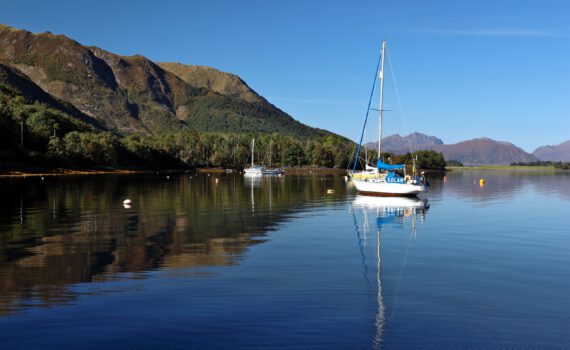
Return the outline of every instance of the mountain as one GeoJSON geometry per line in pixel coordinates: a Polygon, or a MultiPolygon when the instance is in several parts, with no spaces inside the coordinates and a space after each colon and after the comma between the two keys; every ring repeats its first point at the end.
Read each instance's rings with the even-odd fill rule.
{"type": "Polygon", "coordinates": [[[241,78],[234,74],[220,71],[212,67],[192,65],[187,65],[179,63],[163,62],[157,62],[158,65],[166,71],[171,72],[190,85],[196,87],[211,90],[224,95],[237,98],[252,103],[267,103],[267,101],[248,86],[241,78]]]}
{"type": "Polygon", "coordinates": [[[543,161],[553,161],[570,162],[570,140],[559,144],[551,146],[552,145],[543,146],[536,149],[532,154],[538,158],[543,161]]]}
{"type": "Polygon", "coordinates": [[[75,118],[100,130],[106,130],[98,121],[83,113],[76,108],[71,104],[55,98],[44,91],[26,76],[17,70],[13,68],[0,63],[0,92],[4,95],[13,98],[18,97],[29,103],[38,102],[54,110],[58,111],[67,116],[75,118]]]}
{"type": "MultiPolygon", "coordinates": [[[[436,137],[418,133],[413,133],[404,137],[396,134],[383,138],[382,147],[382,152],[389,152],[397,154],[404,154],[411,151],[424,150],[433,150],[442,153],[446,160],[456,160],[461,162],[466,165],[497,165],[510,164],[516,162],[531,162],[538,161],[537,157],[508,142],[497,141],[489,138],[479,138],[452,144],[444,144],[442,140],[436,137]]],[[[377,143],[369,143],[366,147],[377,147],[377,143]]]]}
{"type": "MultiPolygon", "coordinates": [[[[403,137],[398,134],[388,136],[382,139],[382,151],[400,154],[405,154],[411,150],[414,151],[422,149],[427,146],[444,144],[442,140],[434,136],[430,136],[417,132],[415,132],[403,137]]],[[[377,149],[379,143],[375,142],[371,142],[366,145],[367,148],[372,148],[377,149]]]]}
{"type": "Polygon", "coordinates": [[[52,34],[48,32],[37,34],[0,24],[0,63],[18,71],[55,100],[66,102],[80,112],[83,119],[90,118],[98,123],[100,128],[112,130],[125,134],[135,133],[154,134],[172,130],[191,129],[199,131],[244,132],[277,132],[287,135],[305,138],[333,135],[326,131],[306,126],[268,102],[252,90],[237,76],[210,68],[166,63],[159,65],[142,56],[121,56],[93,46],[84,46],[65,36],[52,34]]]}
{"type": "Polygon", "coordinates": [[[427,148],[443,153],[446,160],[456,160],[461,162],[466,165],[506,165],[517,162],[530,162],[539,161],[536,157],[528,153],[511,143],[493,140],[489,138],[479,138],[448,145],[435,145],[427,148]]]}

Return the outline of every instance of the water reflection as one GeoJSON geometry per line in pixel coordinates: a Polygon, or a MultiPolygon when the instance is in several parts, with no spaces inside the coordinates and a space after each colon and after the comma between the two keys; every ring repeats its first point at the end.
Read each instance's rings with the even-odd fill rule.
{"type": "Polygon", "coordinates": [[[369,285],[372,285],[368,277],[368,270],[364,247],[371,241],[375,244],[376,280],[376,295],[377,311],[374,324],[376,329],[373,343],[375,348],[380,349],[383,342],[384,329],[386,320],[386,308],[382,293],[382,269],[381,238],[383,230],[389,228],[393,228],[399,231],[404,231],[411,225],[411,232],[415,238],[417,227],[417,219],[424,221],[426,213],[429,208],[429,203],[426,199],[398,197],[379,197],[358,195],[353,201],[351,205],[351,209],[353,216],[357,238],[361,255],[361,259],[364,270],[364,275],[369,285]],[[375,222],[375,235],[371,235],[370,221],[375,222]],[[357,215],[361,215],[360,225],[357,215]]]}
{"type": "Polygon", "coordinates": [[[145,271],[156,269],[190,269],[201,275],[200,271],[213,266],[231,266],[239,263],[248,247],[264,242],[267,234],[298,212],[315,205],[326,206],[342,201],[346,194],[344,183],[340,177],[304,178],[299,176],[263,178],[253,182],[238,175],[185,175],[178,176],[147,175],[135,176],[109,176],[66,178],[0,180],[0,194],[3,199],[0,203],[0,316],[30,307],[72,302],[78,295],[70,287],[76,283],[103,281],[119,278],[142,278],[145,271]],[[335,188],[335,195],[326,195],[322,187],[335,188]],[[125,208],[123,203],[126,198],[132,199],[132,204],[125,208]]]}

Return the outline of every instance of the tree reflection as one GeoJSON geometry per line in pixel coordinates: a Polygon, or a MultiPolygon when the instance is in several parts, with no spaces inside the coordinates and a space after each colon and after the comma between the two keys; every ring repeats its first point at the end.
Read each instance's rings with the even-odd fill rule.
{"type": "Polygon", "coordinates": [[[145,271],[156,269],[198,269],[214,266],[228,266],[237,264],[248,247],[264,242],[266,234],[288,219],[295,212],[305,210],[311,206],[333,204],[344,198],[346,189],[343,179],[337,176],[303,178],[299,176],[265,177],[252,185],[239,175],[228,174],[170,175],[153,175],[68,177],[40,179],[2,180],[0,190],[3,200],[0,204],[0,314],[7,314],[32,306],[48,306],[54,303],[71,302],[77,295],[68,287],[73,284],[121,278],[140,278],[145,271]],[[130,208],[123,208],[122,201],[129,197],[133,202],[130,208]],[[335,195],[326,195],[323,188],[335,188],[335,195]]]}

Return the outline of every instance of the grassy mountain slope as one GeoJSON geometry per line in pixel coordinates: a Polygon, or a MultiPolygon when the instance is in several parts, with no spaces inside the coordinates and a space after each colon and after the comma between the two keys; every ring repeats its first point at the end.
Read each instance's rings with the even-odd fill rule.
{"type": "Polygon", "coordinates": [[[211,67],[167,62],[156,62],[161,68],[174,74],[190,85],[196,87],[214,91],[227,96],[234,97],[252,103],[266,103],[267,101],[253,90],[238,76],[230,73],[220,71],[211,67]]]}
{"type": "Polygon", "coordinates": [[[331,134],[326,131],[309,127],[295,120],[262,97],[253,90],[240,78],[236,75],[218,70],[210,67],[189,65],[177,63],[159,62],[158,65],[164,69],[174,74],[194,88],[209,90],[206,95],[198,96],[193,104],[186,110],[189,116],[189,122],[197,131],[221,131],[230,132],[236,130],[243,130],[259,132],[274,132],[276,127],[287,134],[292,133],[297,136],[306,137],[325,136],[331,134]]]}
{"type": "Polygon", "coordinates": [[[70,104],[59,100],[48,94],[22,74],[13,68],[0,64],[0,168],[4,167],[2,161],[22,163],[36,163],[45,159],[44,155],[48,152],[50,140],[70,133],[81,133],[98,134],[105,128],[95,120],[82,113],[70,104]]]}
{"type": "Polygon", "coordinates": [[[44,91],[71,104],[83,114],[96,120],[105,128],[127,134],[137,133],[152,134],[188,129],[215,132],[276,132],[297,137],[308,138],[325,136],[331,133],[304,125],[269,103],[250,89],[238,76],[203,67],[193,68],[169,65],[180,77],[141,56],[120,56],[95,47],[86,47],[64,36],[47,33],[37,34],[0,25],[0,62],[19,70],[44,91]]]}
{"type": "Polygon", "coordinates": [[[16,69],[0,63],[0,92],[6,100],[18,97],[27,104],[39,103],[70,118],[75,118],[82,122],[90,125],[97,129],[106,130],[98,121],[83,113],[76,108],[71,104],[55,98],[44,91],[27,77],[16,69]]]}
{"type": "Polygon", "coordinates": [[[174,111],[176,98],[185,102],[196,92],[172,74],[166,74],[162,69],[143,57],[121,57],[96,48],[88,48],[64,36],[48,33],[36,34],[3,26],[0,30],[0,61],[19,69],[45,91],[72,104],[82,112],[98,120],[109,128],[124,132],[139,132],[148,133],[165,129],[169,126],[173,128],[178,127],[174,111]]]}

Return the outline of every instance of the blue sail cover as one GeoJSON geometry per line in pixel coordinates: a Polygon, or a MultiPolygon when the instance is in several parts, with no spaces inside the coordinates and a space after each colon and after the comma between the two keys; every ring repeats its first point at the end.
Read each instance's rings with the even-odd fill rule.
{"type": "Polygon", "coordinates": [[[385,163],[380,160],[378,160],[377,163],[377,168],[380,170],[394,170],[403,169],[405,166],[405,164],[400,164],[390,165],[385,163]]]}

